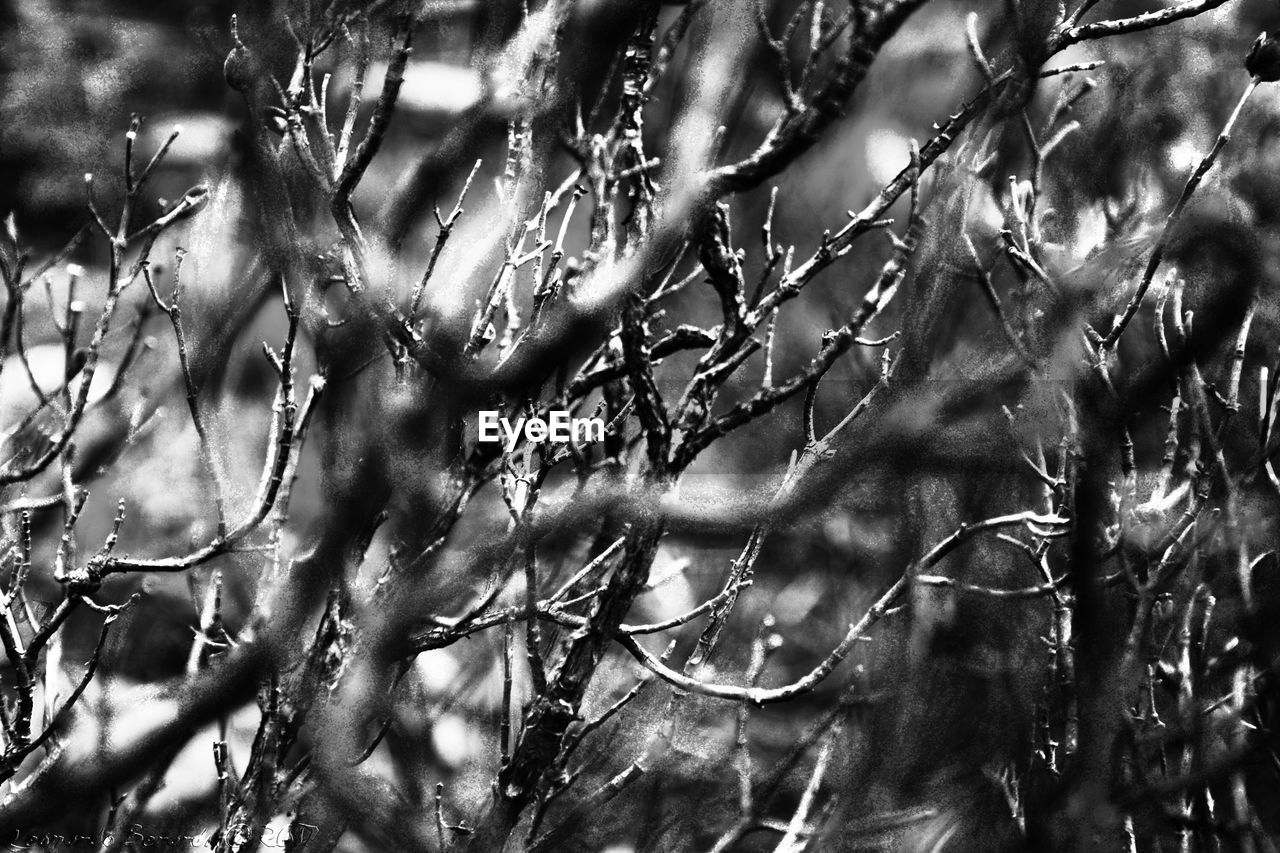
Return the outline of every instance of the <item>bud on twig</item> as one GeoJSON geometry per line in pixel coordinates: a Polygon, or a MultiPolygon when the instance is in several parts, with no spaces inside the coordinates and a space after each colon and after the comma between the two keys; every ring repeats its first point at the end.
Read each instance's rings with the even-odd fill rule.
{"type": "Polygon", "coordinates": [[[1275,82],[1280,80],[1280,39],[1272,34],[1264,33],[1259,35],[1251,47],[1245,59],[1245,68],[1249,73],[1263,82],[1275,82]]]}
{"type": "Polygon", "coordinates": [[[241,40],[239,35],[237,16],[233,14],[231,18],[231,31],[233,46],[224,63],[224,77],[231,88],[242,93],[248,93],[262,76],[262,66],[257,58],[241,40]]]}

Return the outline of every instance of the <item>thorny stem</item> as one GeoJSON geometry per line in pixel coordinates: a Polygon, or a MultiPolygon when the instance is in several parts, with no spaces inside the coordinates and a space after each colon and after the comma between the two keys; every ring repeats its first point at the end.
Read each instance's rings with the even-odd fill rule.
{"type": "Polygon", "coordinates": [[[1232,131],[1247,102],[1261,81],[1256,76],[1247,85],[1210,150],[1201,160],[1191,174],[1173,208],[1168,215],[1161,234],[1152,250],[1136,291],[1118,320],[1098,347],[1100,355],[1114,350],[1119,339],[1138,310],[1149,288],[1184,209],[1202,180],[1215,163],[1218,156],[1229,140],[1232,131]]]}

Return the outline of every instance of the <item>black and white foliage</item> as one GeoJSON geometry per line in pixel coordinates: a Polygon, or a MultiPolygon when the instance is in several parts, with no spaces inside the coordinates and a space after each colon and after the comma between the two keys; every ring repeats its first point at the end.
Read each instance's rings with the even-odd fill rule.
{"type": "Polygon", "coordinates": [[[1279,841],[1280,481],[1273,461],[1280,394],[1280,166],[1279,8],[1236,0],[963,3],[950,0],[456,0],[210,4],[154,43],[204,106],[191,132],[162,129],[139,96],[107,139],[85,141],[74,205],[38,193],[71,120],[31,142],[38,110],[105,114],[111,79],[165,83],[130,12],[19,0],[8,12],[4,159],[14,170],[0,255],[5,295],[0,327],[0,839],[37,849],[539,850],[1275,850],[1279,841]],[[130,60],[109,73],[76,52],[61,70],[42,41],[93,24],[130,60]]]}

